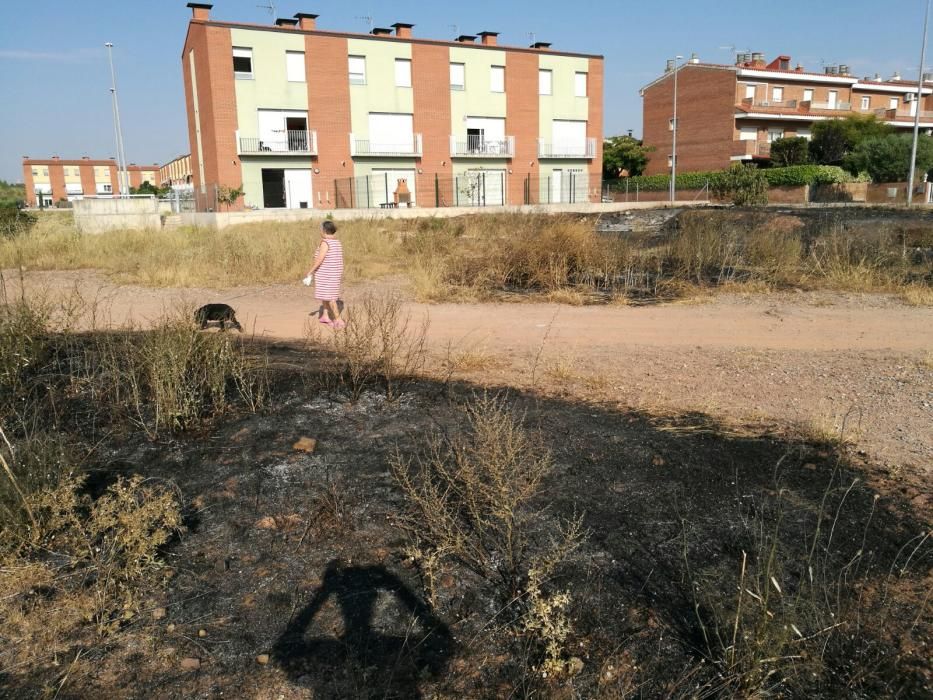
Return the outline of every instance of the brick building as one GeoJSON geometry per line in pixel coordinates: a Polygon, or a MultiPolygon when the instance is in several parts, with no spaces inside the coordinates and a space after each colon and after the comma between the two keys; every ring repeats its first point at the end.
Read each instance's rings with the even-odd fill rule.
{"type": "MultiPolygon", "coordinates": [[[[104,160],[95,160],[85,156],[80,159],[68,160],[54,156],[50,159],[32,159],[26,156],[22,159],[26,201],[29,206],[43,207],[54,205],[62,201],[72,201],[86,196],[109,197],[120,193],[120,180],[116,161],[112,158],[104,160]]],[[[157,184],[159,167],[155,165],[142,166],[131,164],[126,167],[130,187],[138,187],[145,181],[157,184]]]]}
{"type": "Polygon", "coordinates": [[[360,34],[317,29],[315,15],[300,13],[269,26],[213,20],[209,4],[191,3],[192,13],[182,56],[191,149],[192,176],[199,209],[215,207],[217,186],[242,187],[245,193],[237,206],[272,208],[386,206],[409,199],[416,205],[455,204],[518,204],[527,201],[576,201],[599,198],[598,180],[601,172],[603,65],[601,56],[553,51],[543,42],[528,48],[499,45],[494,31],[442,41],[415,38],[410,23],[360,34]]]}
{"type": "MultiPolygon", "coordinates": [[[[740,54],[734,66],[703,63],[694,57],[677,69],[678,91],[677,171],[684,172],[724,169],[736,161],[770,160],[770,143],[779,138],[798,136],[809,139],[814,122],[857,114],[871,114],[900,130],[908,131],[913,128],[915,111],[920,110],[921,128],[925,133],[933,132],[933,76],[926,77],[920,102],[916,102],[917,82],[906,81],[895,75],[891,79],[853,77],[845,65],[826,67],[823,73],[806,72],[800,65],[792,66],[790,56],[782,55],[767,64],[760,53],[740,54]]],[[[670,64],[664,74],[643,88],[643,136],[645,145],[654,147],[645,174],[668,173],[671,166],[673,126],[673,68],[670,64]]]]}
{"type": "Polygon", "coordinates": [[[158,182],[160,186],[178,188],[187,188],[191,186],[192,181],[191,162],[191,157],[189,153],[175,158],[159,168],[158,182]]]}

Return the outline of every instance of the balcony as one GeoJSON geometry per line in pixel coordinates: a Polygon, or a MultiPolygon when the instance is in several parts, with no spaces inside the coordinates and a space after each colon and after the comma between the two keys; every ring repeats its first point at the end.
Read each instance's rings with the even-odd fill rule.
{"type": "Polygon", "coordinates": [[[420,157],[422,153],[422,134],[405,134],[396,141],[361,139],[351,132],[350,137],[350,149],[352,157],[364,157],[368,156],[383,157],[420,157]]]}
{"type": "Polygon", "coordinates": [[[770,158],[771,143],[766,141],[754,140],[740,140],[734,142],[734,146],[731,155],[735,157],[752,158],[758,157],[765,158],[770,158]]]}
{"type": "Polygon", "coordinates": [[[514,156],[514,137],[506,136],[500,139],[493,139],[482,136],[468,136],[464,138],[451,135],[450,140],[451,157],[486,158],[510,158],[514,156]]]}
{"type": "MultiPolygon", "coordinates": [[[[908,110],[892,109],[877,109],[873,111],[877,118],[884,121],[910,121],[912,124],[916,116],[908,110]]],[[[919,114],[921,123],[933,121],[933,111],[927,111],[921,110],[919,114]]]]}
{"type": "Polygon", "coordinates": [[[836,111],[851,111],[852,107],[850,102],[821,102],[811,101],[801,103],[807,111],[815,110],[836,111]]]}
{"type": "Polygon", "coordinates": [[[596,152],[596,138],[587,138],[584,143],[574,142],[548,143],[540,139],[538,143],[538,157],[544,159],[591,159],[595,158],[596,152]]]}
{"type": "Polygon", "coordinates": [[[238,137],[239,155],[317,155],[317,141],[316,130],[289,130],[277,133],[270,137],[263,138],[243,137],[238,137]]]}

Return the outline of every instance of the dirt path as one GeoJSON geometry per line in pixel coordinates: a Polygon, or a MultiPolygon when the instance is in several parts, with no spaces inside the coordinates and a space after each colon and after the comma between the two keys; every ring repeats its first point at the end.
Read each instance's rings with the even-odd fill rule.
{"type": "MultiPolygon", "coordinates": [[[[634,307],[575,307],[546,304],[475,304],[409,305],[414,317],[430,316],[429,346],[437,361],[444,361],[451,346],[466,379],[491,384],[527,385],[659,411],[701,411],[725,420],[787,426],[800,425],[826,433],[836,432],[847,415],[848,438],[893,475],[906,468],[916,475],[933,472],[933,308],[911,308],[890,297],[818,293],[751,296],[719,296],[708,303],[634,307]]],[[[309,291],[299,285],[226,290],[156,289],[115,285],[90,272],[36,273],[26,275],[27,293],[59,294],[77,288],[85,299],[98,299],[98,323],[146,322],[181,303],[194,306],[213,301],[232,303],[244,327],[260,335],[284,340],[304,338],[313,302],[309,291]]],[[[348,290],[348,305],[363,292],[361,288],[348,290]]]]}

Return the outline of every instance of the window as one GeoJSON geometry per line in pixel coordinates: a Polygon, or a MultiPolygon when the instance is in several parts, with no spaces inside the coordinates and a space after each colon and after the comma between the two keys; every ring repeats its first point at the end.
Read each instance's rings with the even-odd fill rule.
{"type": "Polygon", "coordinates": [[[743,126],[740,130],[740,135],[739,137],[740,141],[756,141],[758,138],[758,131],[757,127],[751,126],[752,127],[743,126]]]}
{"type": "Polygon", "coordinates": [[[669,118],[669,131],[673,131],[674,129],[675,121],[672,117],[670,120],[669,118]]]}
{"type": "Polygon", "coordinates": [[[862,96],[860,106],[862,111],[868,111],[870,108],[870,96],[862,96]]]}
{"type": "Polygon", "coordinates": [[[803,138],[809,141],[812,136],[811,130],[808,128],[798,128],[796,134],[798,138],[803,138]]]}
{"type": "Polygon", "coordinates": [[[745,89],[744,98],[747,99],[754,100],[756,92],[756,84],[746,84],[745,89]]]}
{"type": "Polygon", "coordinates": [[[550,70],[541,69],[539,72],[539,95],[552,95],[552,71],[550,70]]]}
{"type": "Polygon", "coordinates": [[[784,133],[783,128],[778,127],[776,128],[768,128],[768,142],[771,143],[784,137],[784,133]]]}
{"type": "Polygon", "coordinates": [[[585,72],[575,72],[575,97],[587,97],[587,88],[588,74],[585,72]]]}
{"type": "Polygon", "coordinates": [[[110,184],[104,184],[103,187],[103,191],[108,193],[112,192],[112,185],[110,184]]]}
{"type": "Polygon", "coordinates": [[[450,86],[451,90],[465,90],[465,65],[462,63],[450,63],[450,86]]]}
{"type": "Polygon", "coordinates": [[[674,164],[674,159],[673,157],[670,153],[667,157],[667,164],[669,168],[672,168],[674,164]]]}
{"type": "Polygon", "coordinates": [[[36,177],[37,175],[38,177],[38,170],[37,168],[33,168],[32,171],[32,176],[36,177]]]}
{"type": "Polygon", "coordinates": [[[49,172],[48,168],[43,168],[43,176],[48,177],[49,173],[49,172]]]}
{"type": "Polygon", "coordinates": [[[396,87],[412,87],[411,70],[411,60],[407,59],[397,59],[395,61],[395,83],[396,87]]]}
{"type": "Polygon", "coordinates": [[[383,153],[413,153],[415,149],[413,129],[413,116],[409,114],[385,113],[370,113],[368,117],[369,137],[369,152],[374,154],[383,153]]]}
{"type": "Polygon", "coordinates": [[[587,148],[587,122],[572,120],[552,120],[552,156],[585,156],[587,148]]]}
{"type": "Polygon", "coordinates": [[[237,47],[233,47],[233,66],[235,78],[240,79],[253,79],[252,64],[252,52],[251,48],[237,47]]]}
{"type": "Polygon", "coordinates": [[[772,102],[783,102],[783,87],[772,87],[772,102]]]}
{"type": "Polygon", "coordinates": [[[889,99],[889,105],[888,109],[891,109],[896,110],[898,106],[898,99],[897,97],[893,97],[889,99]]]}
{"type": "Polygon", "coordinates": [[[350,84],[362,85],[366,85],[366,66],[365,57],[361,56],[349,56],[349,80],[350,84]]]}
{"type": "Polygon", "coordinates": [[[838,91],[832,90],[828,92],[828,105],[830,109],[834,109],[837,107],[838,95],[838,91]]]}
{"type": "Polygon", "coordinates": [[[490,75],[490,88],[491,92],[501,93],[505,91],[504,84],[504,78],[505,68],[502,66],[491,66],[490,75]]]}
{"type": "Polygon", "coordinates": [[[286,68],[287,80],[290,82],[305,82],[305,56],[304,52],[286,51],[285,55],[286,59],[286,68]]]}
{"type": "Polygon", "coordinates": [[[814,95],[813,89],[804,89],[803,94],[803,101],[812,102],[814,95]]]}

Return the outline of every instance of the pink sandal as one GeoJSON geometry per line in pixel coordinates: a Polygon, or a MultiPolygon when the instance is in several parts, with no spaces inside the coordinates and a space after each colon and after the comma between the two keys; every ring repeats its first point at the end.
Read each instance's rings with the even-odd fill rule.
{"type": "Polygon", "coordinates": [[[332,325],[335,323],[334,322],[330,320],[328,316],[325,314],[319,318],[319,323],[326,325],[332,325]]]}

